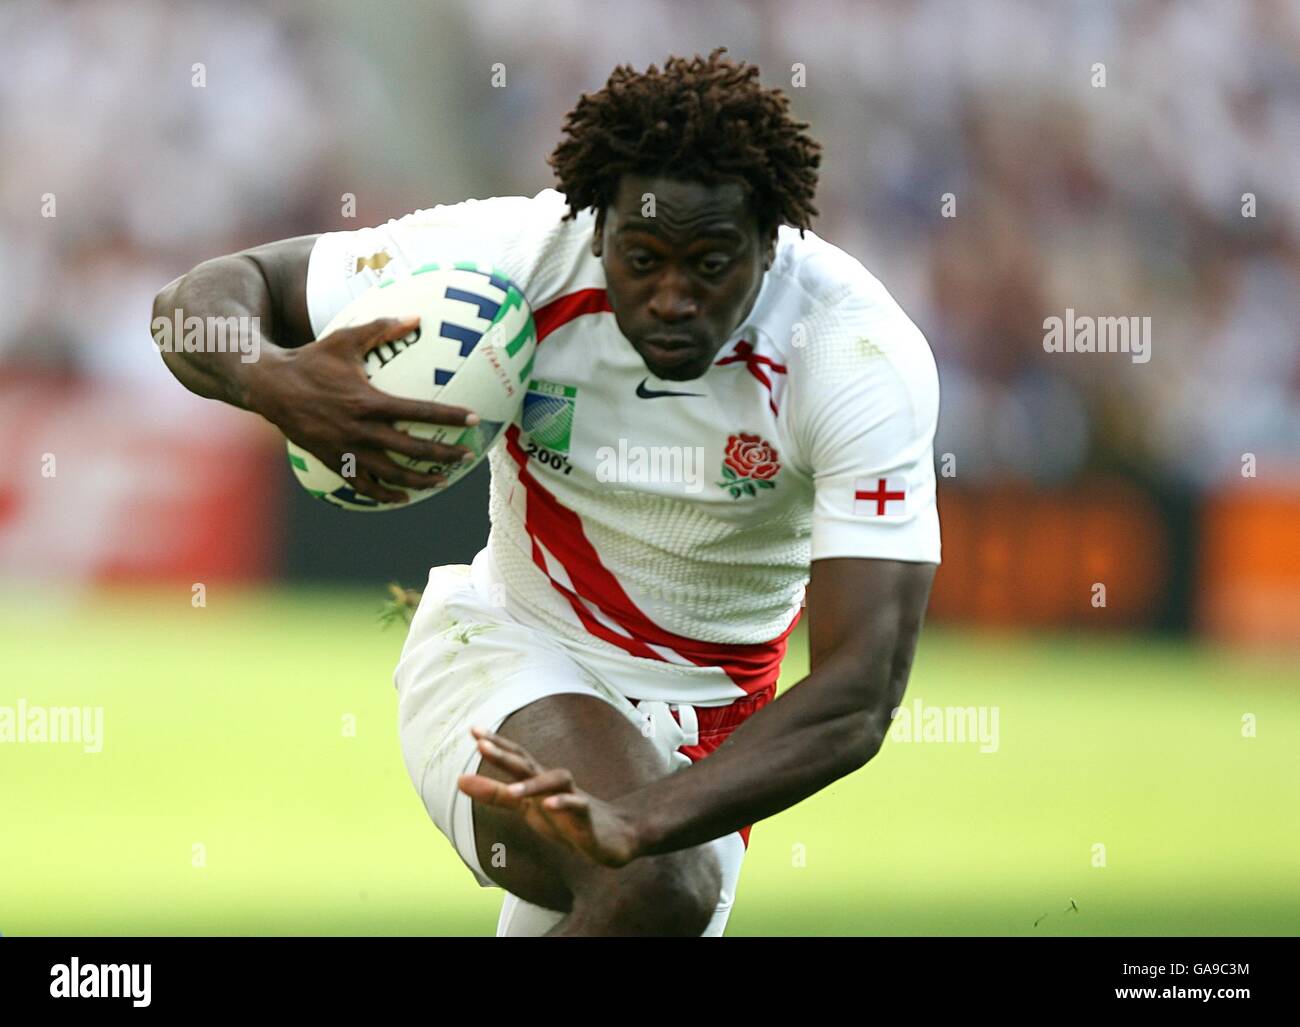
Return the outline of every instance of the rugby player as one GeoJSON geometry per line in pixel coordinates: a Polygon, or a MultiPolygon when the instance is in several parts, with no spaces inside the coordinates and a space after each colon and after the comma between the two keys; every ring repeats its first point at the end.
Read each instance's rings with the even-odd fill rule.
{"type": "Polygon", "coordinates": [[[392,421],[472,424],[471,410],[387,397],[366,383],[362,354],[409,331],[411,320],[382,320],[316,337],[338,311],[380,279],[434,261],[479,260],[513,279],[533,306],[539,345],[522,412],[490,453],[490,540],[470,564],[432,568],[395,673],[403,759],[428,812],[480,884],[506,890],[497,934],[718,936],[724,932],[751,827],[861,767],[877,753],[904,691],[940,550],[932,451],[938,404],[937,372],[926,340],[881,284],[854,258],[810,231],[821,148],[789,113],[789,98],[719,50],[639,72],[625,65],[573,107],[550,161],[558,183],[530,197],[491,197],[418,211],[380,226],[283,240],[202,263],[157,294],[155,315],[260,317],[262,359],[244,364],[235,354],[163,352],[174,375],[191,391],[255,411],[333,468],[355,453],[355,491],[390,503],[443,480],[437,470],[467,451],[408,437],[392,421]],[[786,639],[806,607],[811,673],[774,700],[786,639]],[[428,474],[397,466],[386,449],[428,461],[428,474]]]}

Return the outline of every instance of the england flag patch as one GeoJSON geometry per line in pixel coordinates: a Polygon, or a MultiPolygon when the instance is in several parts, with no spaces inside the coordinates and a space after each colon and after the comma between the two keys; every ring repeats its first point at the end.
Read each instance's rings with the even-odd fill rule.
{"type": "Polygon", "coordinates": [[[853,511],[855,515],[869,517],[896,517],[907,513],[907,489],[906,480],[902,477],[887,476],[883,477],[855,479],[854,488],[853,511]]]}

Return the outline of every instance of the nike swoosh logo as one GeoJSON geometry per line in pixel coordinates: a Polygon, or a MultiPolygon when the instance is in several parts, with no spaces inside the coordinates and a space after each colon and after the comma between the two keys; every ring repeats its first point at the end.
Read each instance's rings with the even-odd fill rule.
{"type": "Polygon", "coordinates": [[[646,387],[647,378],[637,385],[636,394],[639,398],[647,399],[671,396],[694,397],[702,396],[706,394],[654,390],[651,390],[646,387]]]}

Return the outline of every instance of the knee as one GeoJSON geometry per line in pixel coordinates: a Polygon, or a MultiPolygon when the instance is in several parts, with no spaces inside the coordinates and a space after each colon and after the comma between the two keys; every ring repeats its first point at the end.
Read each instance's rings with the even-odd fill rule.
{"type": "Polygon", "coordinates": [[[708,847],[655,857],[646,857],[631,864],[622,872],[628,877],[595,898],[608,909],[611,928],[620,933],[686,937],[699,937],[708,925],[720,901],[722,879],[720,863],[715,853],[708,847]]]}

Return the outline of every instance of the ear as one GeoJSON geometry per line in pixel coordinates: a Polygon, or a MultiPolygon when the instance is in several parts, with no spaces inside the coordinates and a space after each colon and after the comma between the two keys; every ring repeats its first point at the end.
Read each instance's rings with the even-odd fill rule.
{"type": "Polygon", "coordinates": [[[605,215],[603,209],[597,211],[594,224],[592,244],[592,251],[593,255],[599,258],[602,254],[603,250],[603,236],[605,215]]]}

